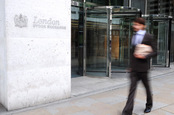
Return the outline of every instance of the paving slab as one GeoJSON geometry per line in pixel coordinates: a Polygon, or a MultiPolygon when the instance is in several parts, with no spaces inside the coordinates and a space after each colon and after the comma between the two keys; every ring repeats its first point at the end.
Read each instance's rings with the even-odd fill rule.
{"type": "Polygon", "coordinates": [[[171,105],[169,105],[161,109],[167,111],[174,114],[174,103],[171,105]]]}

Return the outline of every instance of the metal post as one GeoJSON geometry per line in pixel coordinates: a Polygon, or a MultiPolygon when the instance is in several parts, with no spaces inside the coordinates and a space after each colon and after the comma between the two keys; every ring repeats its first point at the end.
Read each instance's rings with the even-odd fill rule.
{"type": "Polygon", "coordinates": [[[86,20],[87,16],[86,15],[87,8],[86,7],[86,0],[84,0],[83,6],[84,14],[84,34],[83,47],[83,76],[86,76],[86,20]]]}
{"type": "Polygon", "coordinates": [[[166,23],[165,21],[165,25],[166,25],[164,29],[165,29],[165,34],[166,32],[165,36],[166,40],[166,65],[164,66],[168,67],[169,62],[168,64],[169,60],[169,48],[168,50],[169,42],[168,44],[169,40],[168,36],[169,32],[169,23],[168,19],[166,23]]]}
{"type": "Polygon", "coordinates": [[[171,22],[172,18],[169,17],[169,22],[167,23],[169,23],[168,36],[168,49],[169,53],[168,51],[169,55],[168,60],[169,64],[168,62],[168,67],[170,67],[170,63],[171,49],[171,22]]]}
{"type": "MultiPolygon", "coordinates": [[[[130,19],[129,28],[129,32],[128,36],[129,34],[128,43],[128,57],[130,58],[131,45],[131,31],[130,33],[131,29],[131,21],[130,19]]],[[[128,65],[130,65],[130,59],[128,62],[128,65]]]]}
{"type": "Polygon", "coordinates": [[[128,7],[131,7],[132,6],[131,2],[133,1],[129,0],[128,7]]]}
{"type": "Polygon", "coordinates": [[[112,32],[112,8],[108,8],[107,11],[107,20],[108,18],[107,25],[107,66],[106,70],[108,78],[109,77],[111,77],[111,46],[112,32]]]}
{"type": "Polygon", "coordinates": [[[147,0],[145,0],[145,7],[144,5],[145,9],[145,17],[147,14],[147,0]]]}

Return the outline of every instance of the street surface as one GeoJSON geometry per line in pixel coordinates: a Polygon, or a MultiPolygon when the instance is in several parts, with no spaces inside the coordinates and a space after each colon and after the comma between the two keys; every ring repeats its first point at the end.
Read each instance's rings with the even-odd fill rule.
{"type": "MultiPolygon", "coordinates": [[[[54,103],[38,107],[26,109],[21,110],[12,112],[0,113],[0,114],[5,115],[120,115],[123,108],[125,104],[127,99],[128,91],[129,86],[125,86],[123,87],[101,93],[93,94],[85,96],[81,96],[70,99],[64,102],[54,103]]],[[[174,72],[170,72],[162,75],[158,77],[151,79],[151,82],[153,94],[154,103],[153,108],[151,112],[145,115],[174,115],[174,72]]],[[[138,85],[134,108],[133,115],[144,115],[145,102],[146,99],[144,87],[140,81],[138,85]]]]}

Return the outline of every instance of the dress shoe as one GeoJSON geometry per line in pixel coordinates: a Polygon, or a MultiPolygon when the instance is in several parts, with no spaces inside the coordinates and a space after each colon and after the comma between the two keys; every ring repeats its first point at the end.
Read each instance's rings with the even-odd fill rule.
{"type": "Polygon", "coordinates": [[[148,113],[151,112],[152,107],[151,109],[151,107],[147,107],[146,109],[145,107],[144,113],[148,113]]]}

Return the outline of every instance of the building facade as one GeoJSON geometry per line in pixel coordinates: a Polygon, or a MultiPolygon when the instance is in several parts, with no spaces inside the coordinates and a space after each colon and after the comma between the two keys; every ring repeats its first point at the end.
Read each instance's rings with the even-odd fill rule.
{"type": "MultiPolygon", "coordinates": [[[[126,12],[126,7],[130,7],[130,13],[132,8],[140,9],[138,17],[142,16],[146,18],[147,22],[147,31],[154,35],[154,39],[157,39],[158,45],[158,56],[152,59],[151,67],[152,66],[170,67],[170,61],[171,63],[174,59],[173,45],[170,45],[173,43],[172,18],[173,10],[173,6],[172,1],[142,0],[141,1],[137,0],[125,0],[120,2],[111,0],[107,1],[103,0],[104,1],[94,0],[85,0],[79,1],[75,4],[76,1],[73,1],[72,8],[76,8],[80,7],[79,14],[76,11],[76,15],[79,15],[81,17],[78,19],[74,19],[72,14],[72,31],[76,31],[76,34],[72,34],[72,43],[73,47],[72,52],[72,76],[76,77],[77,76],[90,75],[91,73],[95,73],[94,75],[98,75],[97,73],[102,73],[107,74],[104,76],[109,76],[109,73],[116,72],[124,72],[127,67],[128,67],[129,63],[129,58],[130,38],[132,33],[131,26],[130,27],[131,21],[129,15],[122,17],[122,20],[118,21],[118,17],[114,17],[114,13],[111,13],[112,19],[110,24],[106,22],[102,22],[102,20],[108,19],[103,17],[98,13],[102,13],[102,9],[96,7],[109,5],[114,6],[124,6],[125,12],[122,12],[121,9],[117,9],[117,13],[122,15],[126,12]],[[107,25],[111,25],[110,31],[111,35],[108,35],[107,30],[108,29],[107,25]],[[95,12],[98,17],[94,17],[90,12],[95,12]],[[124,32],[124,28],[128,28],[127,33],[124,32]],[[111,52],[106,48],[111,47],[111,52]],[[170,7],[170,12],[167,11],[168,7],[170,7]],[[74,20],[78,21],[78,23],[73,23],[74,20]],[[113,24],[116,19],[118,23],[113,24]],[[94,7],[93,11],[89,8],[94,7]],[[76,5],[77,3],[81,3],[81,5],[76,5]],[[159,9],[156,8],[156,2],[159,9]],[[111,37],[110,41],[108,36],[112,36],[111,37]],[[110,44],[107,44],[108,42],[109,40],[110,44]],[[74,25],[76,25],[76,30],[75,27],[74,25]],[[103,25],[103,27],[99,26],[103,25]]],[[[137,13],[133,11],[131,15],[135,15],[137,13]]],[[[104,12],[102,15],[104,16],[104,12]]]]}
{"type": "Polygon", "coordinates": [[[158,48],[160,55],[152,60],[152,66],[170,67],[170,61],[174,61],[174,48],[172,44],[174,40],[173,36],[174,26],[171,26],[171,17],[173,14],[173,1],[144,0],[138,1],[140,0],[51,0],[36,0],[38,1],[30,0],[26,1],[20,0],[1,0],[0,3],[0,73],[0,103],[9,110],[18,109],[56,101],[71,97],[71,78],[82,76],[98,76],[111,77],[111,73],[116,72],[125,72],[129,64],[130,48],[130,40],[133,33],[131,26],[133,20],[137,17],[145,16],[148,25],[147,30],[148,32],[157,35],[153,37],[158,40],[158,48]],[[147,7],[148,4],[151,7],[147,7]]]}

